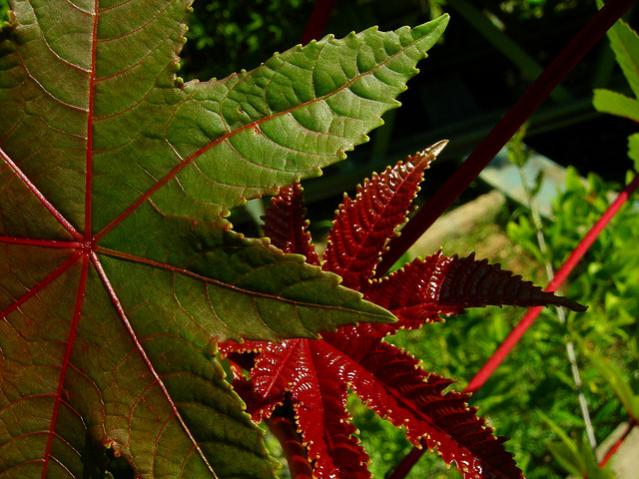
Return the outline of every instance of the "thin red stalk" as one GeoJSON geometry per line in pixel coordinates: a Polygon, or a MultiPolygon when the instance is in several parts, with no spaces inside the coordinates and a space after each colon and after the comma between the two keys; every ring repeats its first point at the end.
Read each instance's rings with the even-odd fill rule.
{"type": "Polygon", "coordinates": [[[181,427],[213,478],[218,478],[204,453],[181,415],[177,406],[162,379],[156,370],[146,352],[124,310],[119,298],[108,277],[97,255],[93,252],[91,255],[91,261],[96,269],[101,282],[127,332],[147,369],[154,379],[171,409],[173,415],[181,427]]]}
{"type": "Polygon", "coordinates": [[[286,458],[289,468],[290,474],[293,479],[311,479],[313,476],[312,468],[307,458],[306,449],[302,443],[300,436],[296,429],[292,412],[289,416],[284,417],[278,416],[265,421],[270,430],[280,443],[286,458]]]}
{"type": "MultiPolygon", "coordinates": [[[[583,238],[544,290],[554,292],[559,288],[594,242],[602,231],[625,203],[629,197],[639,186],[639,173],[618,196],[594,225],[583,238]]],[[[539,307],[531,307],[520,322],[493,354],[475,376],[471,380],[463,392],[473,393],[479,390],[488,380],[533,323],[543,308],[539,307]]],[[[402,460],[386,479],[404,479],[426,450],[423,448],[414,448],[402,460]]]]}
{"type": "Polygon", "coordinates": [[[92,235],[92,187],[93,153],[93,129],[94,115],[95,93],[97,43],[97,30],[99,18],[99,0],[94,0],[94,7],[92,33],[92,43],[91,48],[92,60],[89,81],[89,109],[87,117],[87,141],[86,145],[85,176],[85,209],[84,240],[87,241],[91,239],[92,235]]]}
{"type": "MultiPolygon", "coordinates": [[[[586,234],[546,287],[546,291],[554,292],[560,287],[594,242],[602,231],[631,195],[639,186],[639,175],[636,175],[630,184],[622,191],[590,230],[586,234]]],[[[543,307],[534,307],[529,309],[523,318],[475,376],[470,381],[466,389],[467,392],[474,392],[481,388],[507,356],[527,330],[534,322],[543,307]]]]}
{"type": "Polygon", "coordinates": [[[80,253],[79,252],[72,255],[41,281],[37,284],[29,289],[24,295],[19,298],[12,304],[0,312],[0,319],[5,318],[14,311],[18,309],[22,305],[49,285],[69,269],[80,257],[80,253]]]}
{"type": "Polygon", "coordinates": [[[470,381],[465,390],[469,392],[473,393],[480,389],[504,360],[510,352],[520,340],[523,335],[532,325],[544,307],[537,306],[528,309],[528,311],[517,325],[488,360],[470,381]]]}
{"type": "Polygon", "coordinates": [[[606,452],[603,458],[598,463],[599,467],[603,468],[617,452],[637,424],[632,418],[628,424],[621,437],[614,442],[606,452]]]}
{"type": "Polygon", "coordinates": [[[55,240],[37,239],[6,236],[0,236],[0,243],[39,247],[65,249],[73,249],[81,247],[81,243],[73,241],[61,241],[55,240]]]}
{"type": "Polygon", "coordinates": [[[520,127],[537,109],[554,89],[605,34],[608,29],[634,4],[636,0],[609,0],[569,42],[515,104],[470,155],[460,167],[404,227],[400,236],[393,239],[378,269],[378,274],[382,275],[390,268],[466,189],[520,127]]]}
{"type": "Polygon", "coordinates": [[[414,446],[411,450],[402,460],[389,475],[386,476],[386,479],[404,479],[410,472],[412,468],[419,460],[422,456],[426,450],[426,445],[422,439],[422,447],[418,448],[414,446]]]}
{"type": "Polygon", "coordinates": [[[325,32],[336,0],[316,0],[313,10],[303,33],[301,43],[305,44],[314,39],[319,39],[325,32]]]}
{"type": "Polygon", "coordinates": [[[65,380],[74,346],[81,317],[82,309],[84,302],[89,265],[89,258],[84,254],[80,280],[76,297],[74,310],[69,332],[63,357],[54,403],[45,450],[41,478],[46,479],[52,451],[53,441],[56,435],[57,420],[63,394],[65,380]]]}
{"type": "Polygon", "coordinates": [[[0,147],[0,158],[19,179],[26,187],[49,212],[62,227],[73,237],[78,240],[82,239],[82,235],[76,231],[76,230],[71,224],[49,201],[22,171],[12,159],[8,156],[4,150],[0,147]]]}

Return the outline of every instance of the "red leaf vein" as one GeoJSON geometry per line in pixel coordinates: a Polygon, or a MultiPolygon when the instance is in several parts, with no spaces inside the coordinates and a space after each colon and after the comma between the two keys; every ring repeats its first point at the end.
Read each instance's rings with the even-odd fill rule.
{"type": "Polygon", "coordinates": [[[192,445],[199,455],[212,477],[217,477],[208,460],[181,415],[166,386],[157,372],[151,361],[139,340],[125,312],[117,294],[112,286],[108,277],[100,262],[98,257],[95,253],[91,253],[91,260],[98,273],[100,279],[117,313],[129,335],[135,347],[148,370],[155,380],[167,402],[174,416],[184,431],[192,445]]]}
{"type": "Polygon", "coordinates": [[[27,188],[58,222],[64,229],[76,239],[80,240],[82,237],[71,224],[53,205],[31,181],[10,157],[6,153],[0,146],[0,158],[27,188]]]}
{"type": "Polygon", "coordinates": [[[100,12],[99,1],[94,0],[94,7],[92,31],[91,58],[91,65],[89,81],[89,109],[87,117],[86,169],[85,176],[85,211],[84,240],[87,241],[91,239],[92,235],[92,180],[93,158],[93,126],[95,106],[96,65],[97,49],[97,30],[100,12]]]}
{"type": "Polygon", "coordinates": [[[80,257],[80,253],[76,253],[71,256],[41,281],[27,291],[24,295],[19,298],[12,304],[0,312],[0,318],[5,318],[10,314],[16,310],[22,305],[49,285],[69,269],[72,265],[76,263],[80,257]]]}
{"type": "Polygon", "coordinates": [[[82,256],[83,261],[80,280],[76,297],[74,310],[69,333],[63,358],[54,403],[44,455],[44,460],[41,478],[46,479],[49,464],[51,457],[53,442],[57,425],[57,420],[63,392],[66,375],[76,339],[84,301],[89,267],[89,260],[87,255],[82,256]]]}
{"type": "Polygon", "coordinates": [[[0,243],[17,245],[49,248],[58,249],[76,249],[81,247],[81,243],[72,241],[64,241],[41,239],[26,238],[9,236],[0,236],[0,243]]]}

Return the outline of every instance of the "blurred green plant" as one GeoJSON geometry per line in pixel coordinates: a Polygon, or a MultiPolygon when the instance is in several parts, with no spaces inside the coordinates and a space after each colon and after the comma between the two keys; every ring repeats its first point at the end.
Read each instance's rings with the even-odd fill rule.
{"type": "MultiPolygon", "coordinates": [[[[635,206],[629,206],[614,219],[612,228],[603,232],[595,246],[591,249],[576,271],[570,284],[564,293],[591,298],[589,312],[577,322],[569,325],[577,336],[587,339],[597,337],[598,342],[606,338],[608,348],[622,341],[630,341],[639,329],[635,320],[639,314],[639,257],[636,253],[636,239],[639,234],[639,212],[635,206]],[[607,321],[588,321],[583,318],[605,317],[607,321]]],[[[574,168],[567,170],[566,191],[559,195],[553,205],[553,220],[544,224],[544,234],[553,251],[553,266],[557,267],[570,252],[583,234],[608,207],[608,193],[620,189],[619,185],[606,182],[594,174],[589,175],[584,183],[574,168]]],[[[508,235],[530,255],[539,261],[543,260],[535,241],[535,227],[526,215],[519,215],[516,221],[511,222],[507,227],[508,235]]],[[[575,315],[569,314],[569,319],[575,315]]]]}
{"type": "Polygon", "coordinates": [[[561,1],[553,0],[507,0],[499,2],[500,10],[507,13],[513,13],[522,18],[540,18],[549,12],[557,12],[575,7],[579,3],[575,0],[565,0],[561,1]]]}
{"type": "MultiPolygon", "coordinates": [[[[495,12],[499,12],[522,19],[527,19],[532,18],[539,19],[550,13],[560,12],[578,6],[578,0],[485,0],[472,2],[478,8],[495,12]]],[[[429,0],[430,9],[436,12],[443,8],[446,4],[446,0],[429,0]]]]}
{"type": "Polygon", "coordinates": [[[602,356],[597,352],[584,347],[584,349],[591,359],[593,363],[609,386],[615,393],[618,399],[623,406],[628,417],[628,420],[623,431],[615,436],[614,440],[602,454],[599,465],[606,465],[616,454],[628,437],[639,424],[639,396],[634,390],[627,378],[626,372],[616,363],[602,356]]]}
{"type": "Polygon", "coordinates": [[[587,479],[604,479],[615,478],[614,474],[607,465],[608,461],[630,432],[632,428],[636,426],[639,415],[639,395],[635,394],[629,380],[628,373],[616,362],[605,357],[598,352],[582,342],[582,349],[608,387],[613,392],[627,414],[628,423],[625,431],[607,451],[603,451],[603,461],[598,461],[586,440],[574,440],[556,423],[539,410],[539,414],[542,419],[560,439],[561,443],[552,443],[547,447],[559,465],[573,477],[581,477],[587,479]]]}
{"type": "MultiPolygon", "coordinates": [[[[622,364],[635,364],[639,356],[636,338],[639,309],[639,258],[635,253],[634,239],[639,235],[639,214],[636,207],[628,207],[620,213],[610,229],[604,231],[574,274],[571,282],[565,289],[565,294],[586,295],[590,298],[589,311],[577,320],[571,313],[567,314],[566,329],[561,331],[558,322],[544,321],[536,326],[537,334],[548,328],[555,329],[533,347],[550,352],[546,346],[553,345],[553,349],[568,335],[569,340],[590,344],[622,364]]],[[[607,183],[597,176],[590,175],[585,183],[571,167],[567,175],[565,191],[558,196],[553,205],[554,219],[544,223],[544,235],[551,249],[553,266],[557,268],[586,231],[608,207],[608,192],[619,190],[620,186],[607,183]]],[[[625,415],[618,401],[614,401],[614,390],[602,384],[596,367],[591,363],[583,372],[588,398],[593,413],[593,424],[598,440],[605,438],[619,422],[625,420],[625,415]]],[[[551,393],[550,409],[541,408],[565,429],[582,429],[583,425],[578,420],[572,382],[567,366],[558,364],[561,357],[547,356],[542,367],[546,372],[556,368],[554,372],[546,373],[548,380],[553,376],[560,381],[558,390],[547,389],[544,394],[551,393]]],[[[541,253],[536,240],[536,228],[529,216],[520,213],[516,221],[510,222],[507,228],[509,237],[527,253],[541,263],[547,258],[541,253]]],[[[536,467],[529,477],[542,477],[536,467]]],[[[521,355],[526,356],[532,353],[523,347],[521,355]]]]}
{"type": "Polygon", "coordinates": [[[0,29],[5,26],[8,22],[8,0],[0,0],[0,29]]]}
{"type": "MultiPolygon", "coordinates": [[[[529,211],[529,216],[535,230],[536,243],[539,256],[538,260],[544,267],[546,274],[546,279],[550,284],[555,276],[555,269],[552,264],[553,251],[549,248],[544,231],[543,221],[536,202],[536,196],[540,189],[543,181],[543,170],[539,171],[531,186],[525,171],[525,167],[531,153],[523,141],[525,136],[527,128],[525,124],[510,141],[508,147],[508,158],[518,169],[522,186],[525,196],[525,205],[529,211]]],[[[565,334],[569,330],[565,329],[563,333],[566,356],[570,365],[571,373],[582,417],[588,444],[592,450],[596,450],[597,444],[588,403],[585,393],[574,341],[569,335],[565,334]]],[[[567,327],[567,317],[565,308],[556,308],[556,318],[562,326],[567,327]]]]}
{"type": "Polygon", "coordinates": [[[603,356],[595,350],[588,350],[585,346],[584,350],[602,377],[613,391],[621,403],[629,418],[635,424],[639,423],[639,395],[634,391],[630,381],[627,380],[627,373],[616,363],[603,356]]]}
{"type": "MultiPolygon", "coordinates": [[[[313,7],[314,0],[239,0],[231,2],[220,0],[195,0],[189,26],[188,39],[182,54],[184,76],[188,79],[195,78],[224,77],[243,68],[248,69],[255,67],[268,58],[276,50],[283,51],[299,42],[307,19],[313,7]]],[[[0,29],[8,22],[8,0],[0,0],[0,29]]]]}
{"type": "Polygon", "coordinates": [[[559,438],[561,442],[550,443],[548,447],[555,459],[567,473],[576,478],[589,479],[614,479],[615,475],[609,467],[600,468],[597,463],[597,460],[586,439],[574,440],[556,423],[547,416],[541,412],[538,412],[543,421],[550,427],[559,438]]]}

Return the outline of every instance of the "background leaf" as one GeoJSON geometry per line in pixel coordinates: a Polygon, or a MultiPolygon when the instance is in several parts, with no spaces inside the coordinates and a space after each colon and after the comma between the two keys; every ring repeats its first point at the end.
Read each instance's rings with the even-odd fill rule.
{"type": "MultiPolygon", "coordinates": [[[[622,20],[618,20],[608,32],[608,37],[618,63],[622,70],[624,75],[636,97],[639,99],[639,36],[627,23],[622,20]]],[[[601,7],[603,1],[597,0],[599,7],[601,7]]]]}
{"type": "Polygon", "coordinates": [[[594,93],[593,104],[598,111],[600,111],[627,118],[634,121],[639,121],[639,101],[625,96],[619,93],[603,89],[595,89],[594,93]]]}

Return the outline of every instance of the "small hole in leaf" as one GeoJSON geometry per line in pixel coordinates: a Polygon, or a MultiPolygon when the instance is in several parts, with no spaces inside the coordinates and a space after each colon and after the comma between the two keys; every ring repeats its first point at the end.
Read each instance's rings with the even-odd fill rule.
{"type": "Polygon", "coordinates": [[[84,469],[82,479],[135,479],[136,476],[132,467],[125,458],[120,455],[116,446],[112,445],[105,446],[91,438],[87,437],[84,454],[84,469]]]}

